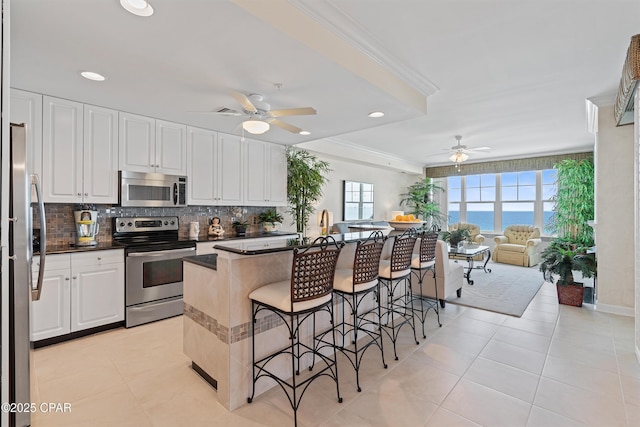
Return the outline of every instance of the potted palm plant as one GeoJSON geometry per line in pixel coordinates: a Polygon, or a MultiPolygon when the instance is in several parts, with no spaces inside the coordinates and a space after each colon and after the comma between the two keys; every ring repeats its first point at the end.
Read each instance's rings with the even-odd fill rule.
{"type": "Polygon", "coordinates": [[[406,193],[400,194],[403,198],[400,203],[401,206],[405,205],[410,209],[410,213],[415,215],[417,218],[421,218],[425,221],[428,228],[434,227],[438,230],[447,223],[448,219],[447,215],[441,212],[439,204],[434,200],[436,195],[445,189],[440,186],[431,177],[426,177],[416,182],[408,187],[406,193]]]}
{"type": "Polygon", "coordinates": [[[574,271],[579,271],[584,278],[590,278],[595,276],[597,271],[595,256],[586,252],[586,248],[577,246],[572,242],[566,239],[555,239],[549,246],[542,251],[541,256],[540,271],[542,271],[545,280],[554,283],[554,276],[559,276],[556,284],[559,303],[581,307],[584,296],[584,288],[582,283],[575,282],[573,274],[574,271]]]}
{"type": "Polygon", "coordinates": [[[328,162],[317,159],[317,157],[304,150],[293,148],[287,149],[287,197],[289,205],[288,211],[292,216],[296,225],[296,230],[302,238],[305,233],[305,229],[311,215],[315,210],[314,205],[320,198],[323,194],[322,189],[327,180],[325,174],[331,170],[328,162]]]}
{"type": "Polygon", "coordinates": [[[277,231],[284,218],[274,209],[270,209],[265,212],[259,213],[259,220],[262,225],[263,232],[272,232],[277,231]]]}

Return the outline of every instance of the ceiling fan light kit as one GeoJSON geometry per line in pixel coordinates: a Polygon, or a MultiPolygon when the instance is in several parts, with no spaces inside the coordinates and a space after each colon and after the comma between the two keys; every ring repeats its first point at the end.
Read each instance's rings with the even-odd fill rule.
{"type": "Polygon", "coordinates": [[[270,127],[269,123],[259,120],[251,119],[243,122],[242,126],[244,130],[252,134],[262,134],[268,131],[270,127]]]}

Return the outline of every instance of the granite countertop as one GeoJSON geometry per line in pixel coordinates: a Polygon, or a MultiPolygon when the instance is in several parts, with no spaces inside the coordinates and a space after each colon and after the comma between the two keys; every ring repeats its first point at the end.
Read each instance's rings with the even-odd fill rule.
{"type": "Polygon", "coordinates": [[[215,270],[217,270],[217,254],[206,254],[204,255],[198,255],[185,257],[182,259],[184,262],[188,262],[215,270]]]}
{"type": "Polygon", "coordinates": [[[201,243],[214,242],[218,242],[222,243],[226,241],[234,241],[247,239],[264,238],[286,236],[290,236],[294,237],[298,234],[294,232],[287,232],[275,231],[277,232],[266,233],[262,232],[256,233],[248,233],[244,235],[239,236],[239,235],[225,233],[223,237],[201,236],[195,242],[201,243]]]}
{"type": "MultiPolygon", "coordinates": [[[[103,250],[118,249],[123,249],[123,246],[119,244],[111,242],[100,242],[94,246],[75,246],[74,244],[70,243],[63,245],[47,245],[46,252],[48,254],[75,253],[80,252],[103,250]]],[[[34,255],[38,255],[41,253],[38,251],[34,251],[34,255]]]]}
{"type": "MultiPolygon", "coordinates": [[[[222,244],[214,246],[218,249],[237,254],[246,255],[255,255],[290,251],[296,248],[306,248],[311,246],[312,240],[305,244],[293,244],[281,247],[262,249],[249,250],[226,247],[222,244]]],[[[374,232],[370,231],[365,231],[361,232],[357,232],[340,234],[335,234],[329,235],[337,242],[351,243],[366,239],[374,232]]],[[[378,230],[385,236],[391,237],[402,234],[403,230],[386,229],[384,230],[378,230]]]]}

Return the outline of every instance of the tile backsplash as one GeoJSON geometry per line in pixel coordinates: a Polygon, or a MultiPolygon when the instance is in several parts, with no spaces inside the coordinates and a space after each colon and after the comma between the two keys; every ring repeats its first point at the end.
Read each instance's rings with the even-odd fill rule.
{"type": "MultiPolygon", "coordinates": [[[[97,238],[99,243],[109,243],[112,239],[112,217],[152,216],[177,216],[179,220],[179,237],[183,239],[188,238],[189,222],[196,221],[200,224],[200,237],[206,237],[208,228],[211,218],[218,216],[221,220],[221,224],[226,233],[233,235],[234,231],[231,225],[234,219],[247,221],[251,224],[247,231],[252,232],[260,231],[258,216],[261,212],[273,208],[250,206],[192,206],[180,208],[136,208],[105,205],[90,205],[92,209],[98,211],[99,232],[97,238]]],[[[73,217],[73,211],[81,208],[80,204],[45,204],[45,212],[47,228],[47,245],[62,246],[75,242],[76,235],[73,217]]],[[[34,228],[38,228],[39,216],[36,207],[32,208],[34,228]]],[[[277,208],[278,212],[282,213],[283,208],[277,208]]]]}

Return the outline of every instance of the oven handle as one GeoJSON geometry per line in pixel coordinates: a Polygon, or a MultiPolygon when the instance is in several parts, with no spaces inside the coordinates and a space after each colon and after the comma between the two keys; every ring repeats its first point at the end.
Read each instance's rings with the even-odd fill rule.
{"type": "Polygon", "coordinates": [[[195,251],[197,248],[187,248],[185,249],[180,249],[168,250],[148,252],[144,252],[128,253],[127,256],[130,257],[156,257],[168,254],[176,254],[182,252],[186,252],[195,251]]]}

